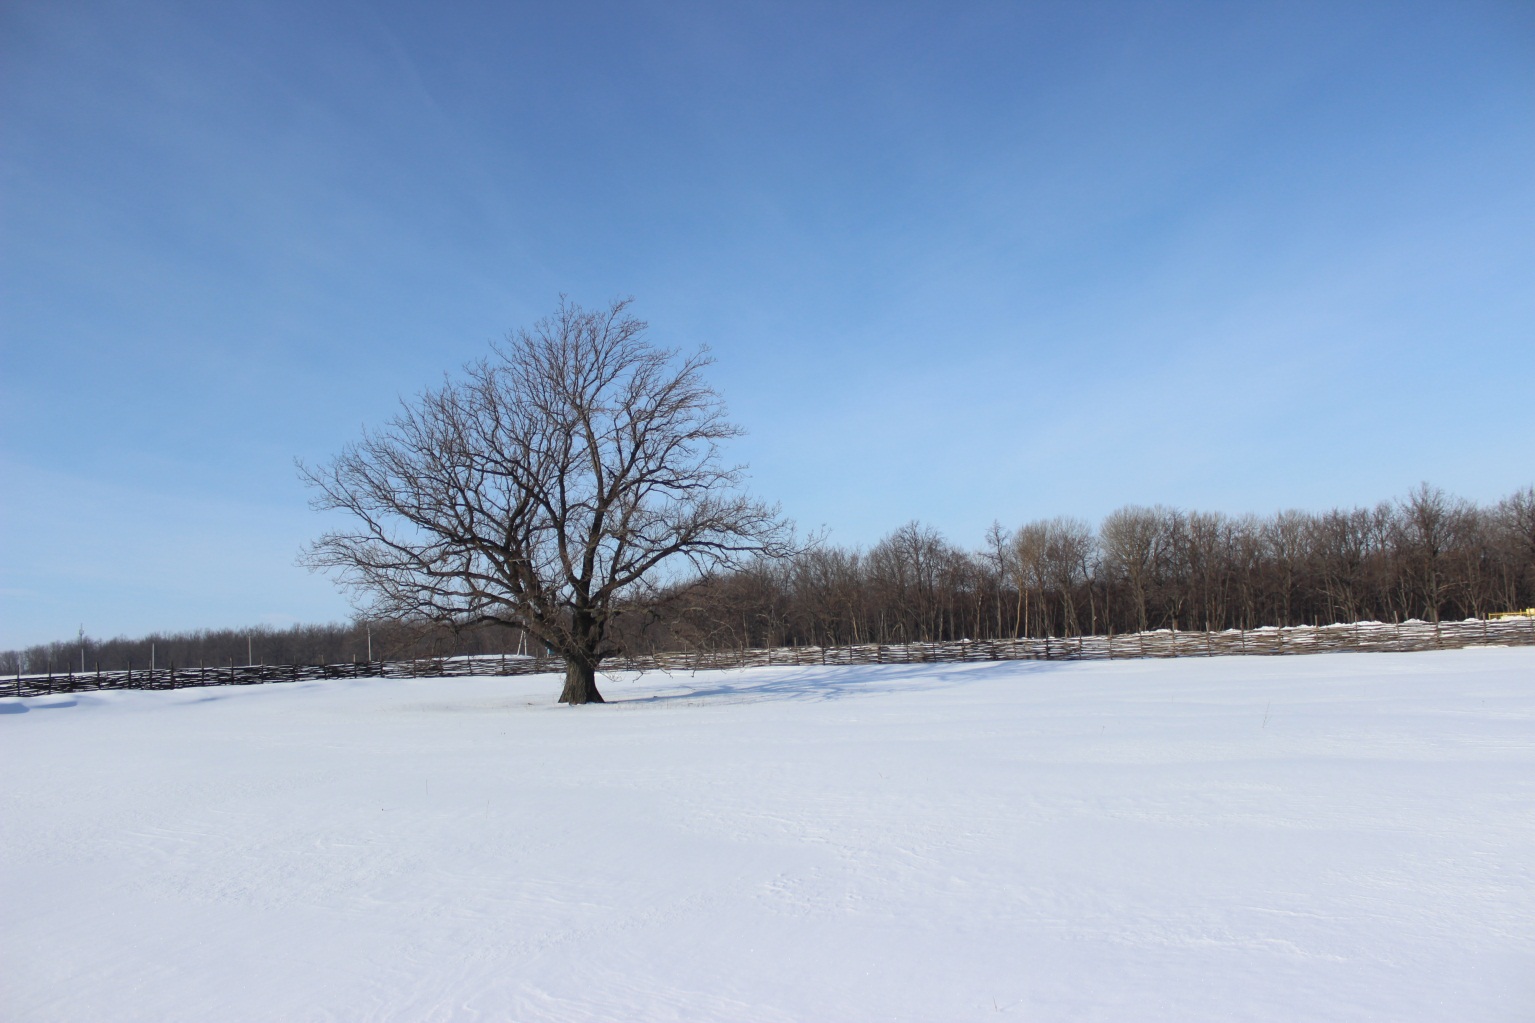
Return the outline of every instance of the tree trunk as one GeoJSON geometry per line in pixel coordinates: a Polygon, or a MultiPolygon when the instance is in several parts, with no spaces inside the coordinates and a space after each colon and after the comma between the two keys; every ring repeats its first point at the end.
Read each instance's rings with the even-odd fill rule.
{"type": "Polygon", "coordinates": [[[566,657],[566,680],[559,702],[574,705],[605,702],[595,683],[596,666],[591,662],[566,657]]]}

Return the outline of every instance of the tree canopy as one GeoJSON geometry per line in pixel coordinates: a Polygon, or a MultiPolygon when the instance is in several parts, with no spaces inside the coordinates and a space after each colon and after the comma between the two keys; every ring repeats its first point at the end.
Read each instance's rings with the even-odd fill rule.
{"type": "Polygon", "coordinates": [[[524,630],[564,658],[568,668],[562,703],[602,702],[594,674],[602,659],[616,650],[612,625],[618,616],[646,606],[660,580],[675,569],[705,572],[746,559],[773,558],[790,552],[791,529],[775,508],[740,492],[743,467],[724,462],[719,445],[741,433],[701,373],[712,363],[705,348],[687,355],[648,343],[647,324],[629,315],[627,300],[593,312],[563,300],[555,314],[493,346],[492,354],[466,367],[465,375],[410,400],[384,429],[367,433],[323,466],[299,466],[304,480],[317,490],[315,508],[349,513],[349,527],[327,532],[307,548],[304,559],[312,567],[336,571],[367,616],[464,624],[492,622],[524,630]]]}

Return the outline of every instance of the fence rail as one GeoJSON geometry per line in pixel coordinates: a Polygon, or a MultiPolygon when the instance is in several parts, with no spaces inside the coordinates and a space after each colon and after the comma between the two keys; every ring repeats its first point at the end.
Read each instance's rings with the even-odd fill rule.
{"type": "MultiPolygon", "coordinates": [[[[992,640],[674,652],[606,659],[602,671],[676,671],[773,666],[898,664],[1015,660],[1094,660],[1252,655],[1292,655],[1338,651],[1399,652],[1483,646],[1535,645],[1535,618],[1434,623],[1413,621],[1398,624],[1371,622],[1322,626],[1273,627],[1216,632],[1164,630],[1109,636],[992,640]]],[[[16,676],[13,682],[0,683],[0,695],[25,696],[112,689],[166,689],[356,678],[512,676],[564,671],[564,663],[557,657],[488,657],[423,659],[324,665],[263,665],[125,670],[16,676]]]]}

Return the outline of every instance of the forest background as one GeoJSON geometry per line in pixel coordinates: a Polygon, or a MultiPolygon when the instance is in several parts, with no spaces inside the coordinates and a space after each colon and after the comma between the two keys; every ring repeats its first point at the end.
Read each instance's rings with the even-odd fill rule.
{"type": "MultiPolygon", "coordinates": [[[[1535,606],[1535,486],[1525,486],[1492,505],[1478,505],[1425,483],[1399,500],[1316,513],[1288,509],[1265,517],[1128,505],[1107,515],[1096,527],[1071,516],[1032,521],[1012,531],[994,523],[980,547],[961,548],[933,527],[910,521],[867,549],[820,543],[793,557],[710,576],[670,580],[660,596],[622,620],[621,639],[627,653],[1105,634],[1161,629],[1212,630],[1365,621],[1452,620],[1535,606]]],[[[423,656],[538,653],[514,630],[359,621],[342,623],[195,631],[102,640],[85,635],[0,653],[0,673],[178,664],[317,664],[423,656]]]]}

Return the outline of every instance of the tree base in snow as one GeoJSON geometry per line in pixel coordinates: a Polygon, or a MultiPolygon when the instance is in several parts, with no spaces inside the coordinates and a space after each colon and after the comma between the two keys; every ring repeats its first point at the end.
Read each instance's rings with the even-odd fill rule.
{"type": "Polygon", "coordinates": [[[595,683],[595,667],[576,663],[568,663],[564,688],[559,699],[559,703],[575,705],[605,702],[595,683]]]}

